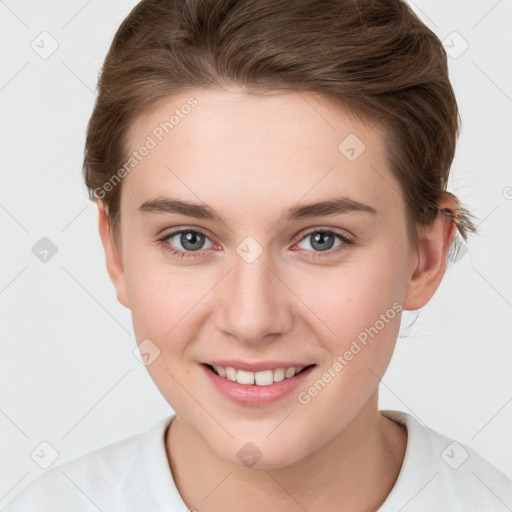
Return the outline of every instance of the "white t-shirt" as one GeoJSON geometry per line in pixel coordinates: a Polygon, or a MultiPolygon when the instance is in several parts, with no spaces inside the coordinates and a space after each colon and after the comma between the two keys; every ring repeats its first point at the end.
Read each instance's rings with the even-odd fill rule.
{"type": "MultiPolygon", "coordinates": [[[[79,458],[48,470],[28,485],[1,510],[7,512],[184,512],[189,510],[181,498],[174,482],[167,458],[164,441],[166,429],[175,414],[159,421],[149,431],[95,450],[79,458]]],[[[408,433],[406,453],[397,481],[385,502],[376,512],[440,512],[444,511],[485,512],[509,511],[512,507],[512,482],[470,448],[424,426],[409,414],[397,411],[380,411],[386,416],[406,426],[408,433]]]]}

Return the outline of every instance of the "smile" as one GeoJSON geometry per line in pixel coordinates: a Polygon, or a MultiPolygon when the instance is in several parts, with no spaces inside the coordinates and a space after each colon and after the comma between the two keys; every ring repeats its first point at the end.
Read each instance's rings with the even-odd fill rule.
{"type": "Polygon", "coordinates": [[[292,393],[305,384],[317,365],[301,361],[268,361],[250,362],[232,359],[204,362],[200,364],[204,375],[211,384],[214,390],[224,397],[231,401],[244,406],[257,407],[266,406],[287,398],[291,400],[292,393]]]}
{"type": "Polygon", "coordinates": [[[255,372],[238,369],[234,367],[225,367],[217,365],[207,365],[210,369],[212,371],[222,378],[245,385],[267,386],[291,378],[313,365],[298,367],[294,367],[270,369],[255,372]]]}

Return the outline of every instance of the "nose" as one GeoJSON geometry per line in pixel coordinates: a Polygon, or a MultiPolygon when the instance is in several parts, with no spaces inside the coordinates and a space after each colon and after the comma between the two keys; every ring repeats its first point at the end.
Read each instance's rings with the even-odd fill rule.
{"type": "Polygon", "coordinates": [[[293,317],[289,290],[280,278],[277,272],[264,251],[255,261],[249,263],[236,254],[234,258],[234,267],[224,281],[219,305],[221,309],[218,319],[217,327],[226,334],[236,337],[241,342],[248,344],[257,344],[266,338],[273,339],[285,333],[291,328],[293,317]]]}

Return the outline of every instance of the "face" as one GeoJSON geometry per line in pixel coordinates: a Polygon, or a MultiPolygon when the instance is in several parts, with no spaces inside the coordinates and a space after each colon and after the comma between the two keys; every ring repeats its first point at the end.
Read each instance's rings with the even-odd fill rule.
{"type": "MultiPolygon", "coordinates": [[[[405,209],[399,185],[388,168],[381,129],[354,119],[313,94],[250,94],[234,90],[193,91],[170,98],[130,127],[129,146],[134,151],[145,145],[150,148],[123,180],[121,204],[122,269],[114,278],[120,301],[131,309],[137,344],[144,341],[150,363],[147,368],[157,386],[179,417],[223,460],[242,466],[239,450],[251,442],[262,455],[256,467],[281,467],[302,459],[342,432],[376,393],[379,381],[391,358],[399,329],[400,313],[419,259],[408,241],[405,209]],[[269,385],[235,383],[214,373],[205,365],[258,370],[257,382],[278,381],[269,385]],[[280,380],[283,372],[269,369],[305,367],[297,376],[280,380]],[[168,134],[162,126],[175,112],[176,118],[168,134]]],[[[237,372],[235,378],[249,383],[253,373],[237,372]]]]}

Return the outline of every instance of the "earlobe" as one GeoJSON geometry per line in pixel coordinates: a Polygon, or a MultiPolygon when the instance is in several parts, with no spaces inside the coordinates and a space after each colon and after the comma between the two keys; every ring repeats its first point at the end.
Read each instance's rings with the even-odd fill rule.
{"type": "Polygon", "coordinates": [[[104,248],[106,261],[107,270],[111,280],[116,290],[117,298],[121,304],[130,309],[126,285],[126,281],[122,257],[115,243],[112,232],[110,220],[106,206],[98,202],[98,226],[101,239],[104,248]]]}
{"type": "Polygon", "coordinates": [[[455,200],[448,196],[444,196],[438,205],[439,211],[432,225],[419,227],[418,231],[419,241],[417,263],[408,281],[403,302],[404,310],[417,310],[424,306],[431,299],[441,282],[445,271],[448,253],[456,234],[455,216],[457,207],[455,200]]]}

